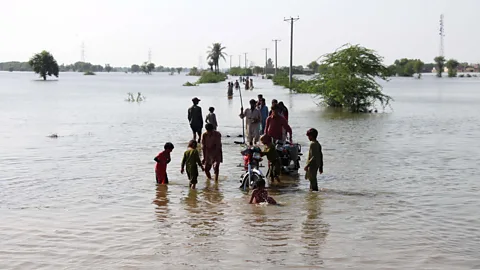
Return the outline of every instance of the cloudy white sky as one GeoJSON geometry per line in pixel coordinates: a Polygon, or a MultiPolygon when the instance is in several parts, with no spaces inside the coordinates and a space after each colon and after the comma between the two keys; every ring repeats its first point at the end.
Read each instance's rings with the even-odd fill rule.
{"type": "MultiPolygon", "coordinates": [[[[240,1],[224,0],[45,0],[0,0],[0,62],[16,60],[25,61],[33,54],[44,49],[50,51],[60,63],[72,63],[81,59],[81,43],[85,43],[85,56],[87,61],[98,64],[110,63],[115,66],[128,66],[148,60],[149,47],[152,51],[152,62],[166,66],[197,66],[211,43],[220,42],[227,47],[226,52],[233,55],[233,64],[238,65],[238,55],[248,51],[248,60],[260,65],[264,63],[264,48],[269,48],[268,54],[273,57],[274,39],[281,39],[278,48],[278,65],[288,65],[290,25],[282,20],[290,16],[299,16],[300,20],[294,24],[294,65],[304,65],[346,43],[356,43],[377,50],[388,64],[401,57],[418,58],[430,62],[439,52],[439,15],[445,13],[445,53],[447,58],[455,58],[461,61],[480,62],[479,35],[477,29],[480,25],[478,14],[480,10],[480,0],[244,0],[240,1]]],[[[221,63],[221,67],[229,67],[229,56],[227,62],[221,63]]]]}

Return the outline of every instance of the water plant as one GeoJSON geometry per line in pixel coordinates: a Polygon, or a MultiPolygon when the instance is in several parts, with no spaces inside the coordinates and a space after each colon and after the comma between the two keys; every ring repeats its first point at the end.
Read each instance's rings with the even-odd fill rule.
{"type": "Polygon", "coordinates": [[[197,86],[199,85],[195,83],[191,83],[187,81],[187,82],[182,85],[185,86],[197,86]]]}

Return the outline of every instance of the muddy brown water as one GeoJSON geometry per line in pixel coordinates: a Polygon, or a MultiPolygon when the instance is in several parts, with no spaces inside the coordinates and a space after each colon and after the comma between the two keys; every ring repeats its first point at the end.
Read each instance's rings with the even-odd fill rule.
{"type": "Polygon", "coordinates": [[[292,94],[266,80],[254,77],[255,89],[244,93],[244,104],[261,92],[269,103],[273,97],[288,105],[295,140],[301,144],[305,153],[308,146],[305,131],[311,127],[317,128],[324,149],[325,173],[318,179],[325,192],[311,193],[303,176],[282,179],[282,184],[270,187],[270,194],[283,206],[247,205],[249,196],[238,189],[241,170],[240,146],[233,143],[241,132],[238,91],[229,101],[226,84],[203,85],[196,87],[181,87],[183,83],[194,78],[182,75],[100,74],[92,76],[63,72],[58,81],[40,82],[31,73],[0,73],[0,269],[480,269],[480,176],[480,79],[438,79],[426,75],[422,80],[395,79],[385,84],[385,91],[394,97],[393,109],[385,113],[353,115],[318,108],[310,95],[292,94]],[[188,107],[193,96],[199,96],[205,115],[209,106],[215,106],[220,131],[224,136],[224,160],[218,185],[200,177],[197,191],[189,191],[187,177],[179,173],[182,154],[191,135],[186,119],[188,107]],[[154,179],[154,158],[167,140],[176,144],[168,170],[171,185],[156,187],[154,179]],[[140,92],[148,98],[142,103],[126,103],[127,92],[140,92]],[[59,138],[47,137],[55,132],[59,138]]]}

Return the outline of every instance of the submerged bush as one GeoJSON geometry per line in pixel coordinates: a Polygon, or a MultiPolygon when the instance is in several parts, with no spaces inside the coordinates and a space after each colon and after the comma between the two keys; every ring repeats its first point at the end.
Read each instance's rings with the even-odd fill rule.
{"type": "Polygon", "coordinates": [[[200,77],[196,84],[213,83],[217,83],[219,82],[224,81],[228,78],[227,77],[224,73],[204,72],[203,72],[200,77]]]}
{"type": "Polygon", "coordinates": [[[198,84],[194,83],[187,82],[182,85],[184,86],[198,86],[198,84]]]}
{"type": "Polygon", "coordinates": [[[97,75],[95,73],[91,71],[88,71],[83,74],[85,75],[97,75]]]}
{"type": "Polygon", "coordinates": [[[382,86],[376,81],[377,77],[386,81],[389,70],[382,63],[382,58],[375,51],[356,45],[345,45],[333,53],[325,55],[320,65],[326,67],[324,71],[319,74],[312,80],[304,80],[292,78],[292,82],[290,84],[288,76],[284,73],[275,76],[272,80],[274,84],[284,86],[298,93],[308,93],[317,94],[323,103],[331,107],[340,107],[345,108],[352,112],[366,112],[378,102],[384,107],[388,105],[392,98],[382,93],[382,86]]]}

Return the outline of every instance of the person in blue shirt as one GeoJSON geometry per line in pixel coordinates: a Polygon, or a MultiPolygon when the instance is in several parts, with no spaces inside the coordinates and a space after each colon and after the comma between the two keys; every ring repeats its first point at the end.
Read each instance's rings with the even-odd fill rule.
{"type": "Polygon", "coordinates": [[[260,101],[259,108],[261,115],[261,128],[260,133],[263,135],[265,133],[266,121],[269,116],[269,111],[267,105],[266,107],[266,102],[264,98],[263,97],[258,101],[260,101]]]}

